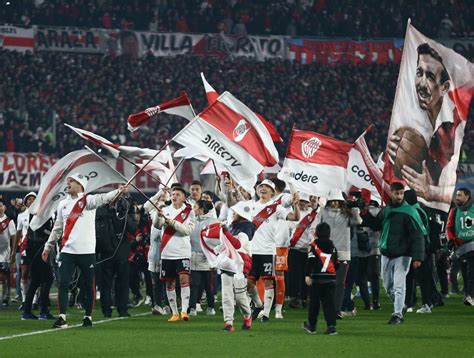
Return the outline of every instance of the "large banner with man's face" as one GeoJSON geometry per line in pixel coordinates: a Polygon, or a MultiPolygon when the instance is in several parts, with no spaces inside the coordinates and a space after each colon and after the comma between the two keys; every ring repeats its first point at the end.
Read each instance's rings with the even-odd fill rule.
{"type": "Polygon", "coordinates": [[[448,211],[456,182],[456,170],[470,103],[474,88],[474,65],[460,55],[424,36],[409,24],[407,31],[388,138],[384,174],[384,179],[388,181],[403,180],[412,189],[416,191],[420,202],[432,208],[448,211]]]}

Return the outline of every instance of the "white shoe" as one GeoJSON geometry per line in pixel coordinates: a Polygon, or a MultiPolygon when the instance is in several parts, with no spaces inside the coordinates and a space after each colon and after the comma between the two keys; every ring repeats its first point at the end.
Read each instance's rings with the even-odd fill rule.
{"type": "Polygon", "coordinates": [[[150,296],[146,296],[145,300],[144,304],[145,302],[145,305],[147,305],[151,306],[152,302],[151,298],[150,296]]]}
{"type": "Polygon", "coordinates": [[[155,315],[164,315],[164,311],[162,307],[158,305],[155,305],[152,309],[152,314],[155,315]]]}
{"type": "Polygon", "coordinates": [[[474,299],[470,296],[466,296],[463,302],[464,302],[465,305],[470,306],[474,306],[474,299]]]}
{"type": "Polygon", "coordinates": [[[171,310],[169,306],[165,306],[164,308],[163,306],[163,315],[169,315],[171,314],[171,310]]]}
{"type": "Polygon", "coordinates": [[[413,311],[413,307],[408,307],[406,311],[408,313],[412,313],[413,311]]]}
{"type": "Polygon", "coordinates": [[[282,312],[278,311],[276,311],[275,314],[275,319],[282,319],[284,318],[282,314],[282,312]]]}
{"type": "Polygon", "coordinates": [[[196,312],[200,313],[198,312],[203,312],[201,305],[202,304],[197,303],[196,306],[196,312]]]}
{"type": "Polygon", "coordinates": [[[207,310],[206,315],[211,316],[217,315],[216,314],[216,312],[214,308],[207,308],[207,310]]]}
{"type": "Polygon", "coordinates": [[[192,309],[194,308],[190,309],[189,316],[197,316],[197,312],[196,309],[192,309]]]}
{"type": "Polygon", "coordinates": [[[257,317],[257,319],[261,319],[264,315],[264,310],[262,309],[259,313],[257,317]]]}
{"type": "Polygon", "coordinates": [[[427,313],[432,313],[432,312],[430,308],[430,307],[426,304],[421,307],[421,308],[416,311],[416,313],[426,314],[427,313]]]}

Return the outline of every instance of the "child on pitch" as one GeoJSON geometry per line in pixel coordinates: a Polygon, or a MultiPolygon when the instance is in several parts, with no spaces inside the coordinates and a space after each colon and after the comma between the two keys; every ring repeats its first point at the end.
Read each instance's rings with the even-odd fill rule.
{"type": "Polygon", "coordinates": [[[308,250],[308,258],[306,266],[306,271],[305,282],[310,288],[310,302],[308,310],[308,321],[303,323],[303,329],[307,332],[312,334],[316,333],[316,327],[319,314],[320,304],[322,304],[327,327],[325,334],[332,335],[337,335],[336,324],[336,312],[334,300],[336,276],[336,271],[338,266],[337,251],[333,243],[330,239],[331,230],[329,225],[323,222],[317,225],[316,230],[316,240],[312,242],[308,250]]]}

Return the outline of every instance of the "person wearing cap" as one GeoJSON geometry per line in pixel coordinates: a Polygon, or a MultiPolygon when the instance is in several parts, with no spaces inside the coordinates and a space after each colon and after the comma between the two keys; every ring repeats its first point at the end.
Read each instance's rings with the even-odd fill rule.
{"type": "Polygon", "coordinates": [[[347,207],[341,190],[333,189],[328,193],[326,206],[320,211],[320,221],[328,223],[331,229],[331,237],[338,252],[340,263],[336,273],[335,304],[336,310],[339,318],[341,318],[341,312],[343,299],[344,295],[345,281],[349,266],[351,257],[350,248],[350,229],[351,225],[358,225],[362,223],[362,219],[360,216],[360,210],[358,207],[350,208],[347,207]]]}
{"type": "Polygon", "coordinates": [[[190,233],[193,231],[195,220],[194,214],[190,205],[186,203],[186,191],[180,186],[172,186],[171,195],[171,204],[157,210],[153,214],[153,226],[161,231],[161,265],[160,279],[166,282],[167,295],[170,307],[172,311],[172,315],[168,321],[175,322],[180,320],[189,321],[188,311],[190,297],[191,251],[190,233]],[[179,315],[175,288],[176,282],[176,278],[179,278],[181,293],[181,319],[179,315]]]}
{"type": "Polygon", "coordinates": [[[50,258],[50,252],[61,238],[61,250],[58,261],[59,273],[58,295],[59,317],[53,324],[53,328],[67,328],[66,313],[68,302],[68,290],[74,271],[79,268],[84,282],[85,292],[84,299],[85,315],[83,321],[83,327],[92,327],[92,311],[95,294],[94,270],[96,243],[95,220],[95,208],[110,203],[119,195],[128,191],[128,186],[120,186],[118,190],[114,190],[105,194],[86,195],[85,191],[87,187],[87,178],[81,174],[74,174],[67,177],[66,192],[68,196],[58,204],[56,219],[54,226],[42,253],[42,258],[46,263],[50,258]]]}
{"type": "Polygon", "coordinates": [[[290,229],[289,251],[288,260],[288,266],[289,295],[291,298],[290,307],[295,308],[302,308],[307,298],[307,291],[305,283],[305,266],[308,254],[308,248],[314,236],[314,230],[319,221],[317,213],[319,207],[318,202],[318,198],[301,192],[299,203],[301,221],[297,222],[290,222],[290,229]]]}
{"type": "Polygon", "coordinates": [[[241,266],[242,272],[233,273],[221,269],[222,301],[222,306],[225,325],[223,330],[231,332],[234,331],[234,314],[236,304],[243,316],[244,320],[242,327],[243,331],[251,329],[252,319],[250,304],[247,293],[247,275],[249,274],[252,263],[251,256],[250,240],[252,239],[256,228],[252,222],[252,210],[249,202],[239,202],[231,207],[232,213],[232,223],[229,229],[223,226],[223,232],[239,254],[243,262],[241,266]]]}
{"type": "Polygon", "coordinates": [[[12,250],[11,267],[15,267],[17,259],[20,267],[17,277],[21,274],[21,279],[20,290],[22,302],[19,308],[20,310],[24,309],[26,295],[27,293],[29,278],[29,261],[27,255],[27,240],[29,228],[29,224],[32,217],[29,212],[29,208],[33,203],[37,196],[35,192],[28,192],[23,199],[23,203],[26,209],[17,216],[17,225],[15,239],[13,243],[12,250]],[[16,255],[16,250],[18,250],[18,255],[16,255]]]}
{"type": "Polygon", "coordinates": [[[248,276],[248,288],[250,296],[256,306],[251,318],[256,319],[263,309],[261,319],[263,323],[268,321],[274,297],[273,278],[274,280],[274,260],[276,253],[276,247],[275,236],[276,224],[278,220],[298,221],[300,217],[299,202],[299,194],[294,192],[292,200],[293,213],[286,209],[281,205],[281,197],[275,198],[275,185],[272,181],[265,179],[258,185],[257,189],[259,200],[253,203],[253,222],[257,228],[251,243],[252,257],[252,268],[248,276]],[[256,283],[259,278],[263,279],[265,288],[264,299],[264,303],[262,304],[256,287],[256,283]]]}
{"type": "Polygon", "coordinates": [[[419,267],[424,258],[424,237],[426,230],[418,213],[415,208],[408,204],[404,199],[404,185],[399,182],[394,182],[390,184],[390,201],[386,207],[375,217],[367,213],[365,219],[372,229],[381,231],[380,243],[382,274],[384,286],[394,305],[394,310],[388,323],[392,325],[397,325],[402,323],[404,319],[403,314],[406,292],[406,276],[409,270],[411,264],[415,269],[419,267]]]}

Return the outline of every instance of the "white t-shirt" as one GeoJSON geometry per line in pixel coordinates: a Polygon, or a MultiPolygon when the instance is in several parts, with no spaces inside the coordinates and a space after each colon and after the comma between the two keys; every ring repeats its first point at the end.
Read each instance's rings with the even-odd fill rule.
{"type": "Polygon", "coordinates": [[[19,214],[18,213],[17,220],[17,225],[16,230],[22,232],[22,239],[26,237],[28,231],[29,223],[29,211],[27,208],[26,210],[19,214]]]}
{"type": "MultiPolygon", "coordinates": [[[[0,262],[9,262],[11,253],[10,245],[10,241],[11,237],[15,235],[15,225],[13,220],[10,221],[3,231],[0,234],[0,262]]],[[[6,225],[6,220],[9,218],[5,215],[0,218],[0,227],[3,228],[3,225],[6,225]]]]}
{"type": "MultiPolygon", "coordinates": [[[[276,255],[276,241],[275,236],[278,224],[278,220],[286,220],[287,216],[291,212],[280,205],[278,205],[275,212],[262,223],[256,231],[251,242],[252,255],[276,255]]],[[[272,204],[275,200],[271,200],[264,204],[259,201],[253,203],[253,211],[252,216],[254,217],[266,207],[272,204]]]]}

